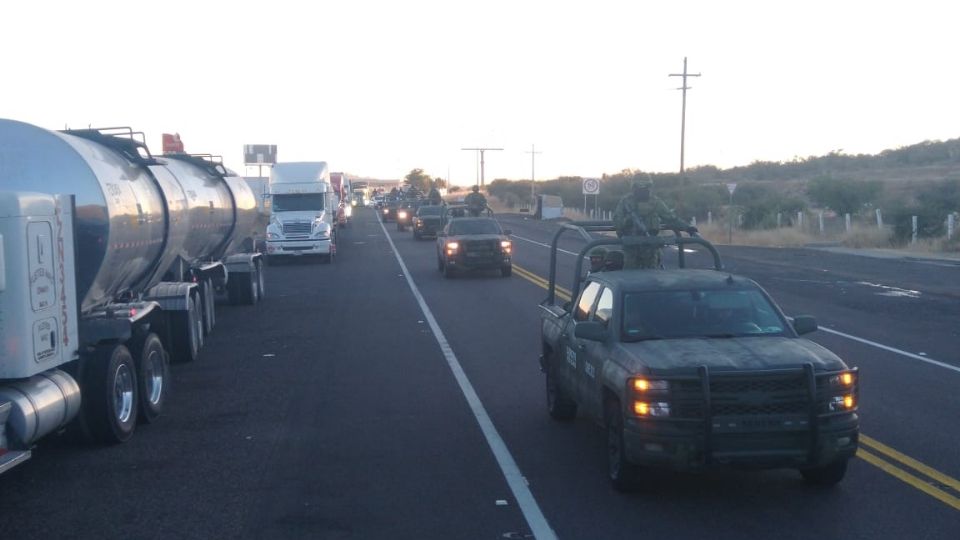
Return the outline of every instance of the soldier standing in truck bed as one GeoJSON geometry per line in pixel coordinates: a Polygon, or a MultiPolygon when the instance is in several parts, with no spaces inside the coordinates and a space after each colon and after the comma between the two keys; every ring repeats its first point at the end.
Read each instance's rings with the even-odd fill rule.
{"type": "MultiPolygon", "coordinates": [[[[632,236],[637,237],[656,237],[661,228],[682,230],[692,234],[698,231],[695,227],[691,227],[677,217],[663,201],[652,195],[652,182],[648,179],[634,181],[630,193],[621,198],[614,213],[613,218],[618,237],[632,236]]],[[[623,248],[624,256],[624,269],[649,269],[660,268],[661,264],[660,247],[649,245],[624,244],[623,248]]]]}

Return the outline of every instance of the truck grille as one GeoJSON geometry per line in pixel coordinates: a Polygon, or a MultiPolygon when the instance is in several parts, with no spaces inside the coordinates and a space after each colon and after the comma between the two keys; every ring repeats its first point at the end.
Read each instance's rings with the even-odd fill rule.
{"type": "MultiPolygon", "coordinates": [[[[711,415],[715,417],[723,416],[788,415],[808,413],[810,408],[807,385],[803,371],[782,374],[710,375],[710,391],[711,415]]],[[[703,383],[699,380],[675,380],[671,384],[671,397],[678,417],[696,419],[703,418],[705,406],[703,383]]]]}
{"type": "Polygon", "coordinates": [[[491,240],[476,240],[464,242],[464,252],[470,255],[483,256],[492,256],[499,253],[497,241],[491,240]]]}
{"type": "Polygon", "coordinates": [[[311,231],[312,224],[309,222],[288,222],[283,224],[283,232],[285,235],[294,234],[298,234],[309,235],[311,231]]]}

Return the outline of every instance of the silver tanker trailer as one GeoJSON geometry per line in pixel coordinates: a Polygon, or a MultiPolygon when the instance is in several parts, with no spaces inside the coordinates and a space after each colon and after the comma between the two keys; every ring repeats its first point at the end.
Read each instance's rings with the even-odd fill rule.
{"type": "Polygon", "coordinates": [[[151,422],[161,414],[169,389],[169,360],[193,361],[216,321],[215,297],[223,292],[232,303],[255,304],[264,293],[261,256],[253,250],[255,234],[267,225],[257,210],[257,200],[246,183],[213,159],[182,154],[152,157],[140,135],[127,128],[50,131],[20,122],[0,119],[0,473],[29,458],[31,446],[43,436],[63,429],[76,417],[78,431],[99,442],[118,443],[130,439],[138,422],[151,422]]]}

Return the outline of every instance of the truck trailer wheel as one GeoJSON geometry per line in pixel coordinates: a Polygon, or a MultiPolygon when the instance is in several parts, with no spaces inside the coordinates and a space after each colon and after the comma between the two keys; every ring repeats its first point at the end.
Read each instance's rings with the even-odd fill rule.
{"type": "Polygon", "coordinates": [[[570,421],[576,417],[577,409],[577,403],[568,397],[559,386],[556,378],[554,369],[551,367],[546,370],[546,393],[548,413],[554,419],[560,421],[570,421]]]}
{"type": "Polygon", "coordinates": [[[169,358],[159,337],[153,333],[149,333],[144,339],[133,346],[132,351],[136,358],[137,377],[139,400],[138,420],[142,423],[152,423],[161,415],[169,389],[169,358]]]}
{"type": "Polygon", "coordinates": [[[605,406],[605,411],[607,439],[607,461],[608,477],[615,490],[622,492],[629,492],[636,489],[639,470],[638,466],[628,461],[625,451],[623,432],[624,428],[623,418],[620,403],[614,400],[609,400],[605,406]]]}
{"type": "Polygon", "coordinates": [[[172,315],[172,329],[173,359],[178,362],[191,362],[197,359],[202,343],[203,330],[201,316],[196,296],[191,294],[188,301],[188,309],[184,312],[178,312],[172,315]]]}
{"type": "Polygon", "coordinates": [[[800,472],[803,478],[807,483],[820,486],[832,486],[838,483],[844,478],[847,467],[848,459],[843,459],[821,467],[806,469],[801,469],[800,472]]]}
{"type": "Polygon", "coordinates": [[[81,412],[84,432],[92,441],[104,444],[117,444],[129,440],[135,431],[138,414],[138,389],[135,363],[129,351],[124,345],[99,346],[85,362],[83,376],[81,412]]]}

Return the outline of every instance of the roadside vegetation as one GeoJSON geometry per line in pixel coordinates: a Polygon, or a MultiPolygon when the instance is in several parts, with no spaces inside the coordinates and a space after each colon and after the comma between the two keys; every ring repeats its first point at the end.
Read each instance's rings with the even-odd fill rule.
{"type": "MultiPolygon", "coordinates": [[[[960,252],[960,138],[943,142],[929,141],[873,155],[848,155],[839,150],[820,157],[797,158],[788,162],[755,162],[749,165],[727,169],[705,166],[687,170],[685,175],[656,173],[650,175],[654,182],[654,193],[668,203],[684,219],[696,220],[698,227],[718,241],[726,242],[732,221],[735,242],[768,245],[800,245],[826,241],[852,247],[889,247],[960,252]],[[952,238],[948,239],[948,221],[952,213],[954,227],[952,238]],[[737,183],[732,202],[726,185],[737,183]]],[[[648,177],[640,170],[626,170],[601,177],[600,196],[588,198],[586,212],[591,215],[610,213],[635,179],[648,177]]],[[[494,179],[487,189],[504,209],[517,210],[531,207],[531,180],[494,179]]],[[[585,211],[581,177],[564,177],[536,183],[537,194],[559,195],[570,212],[585,211]]]]}

